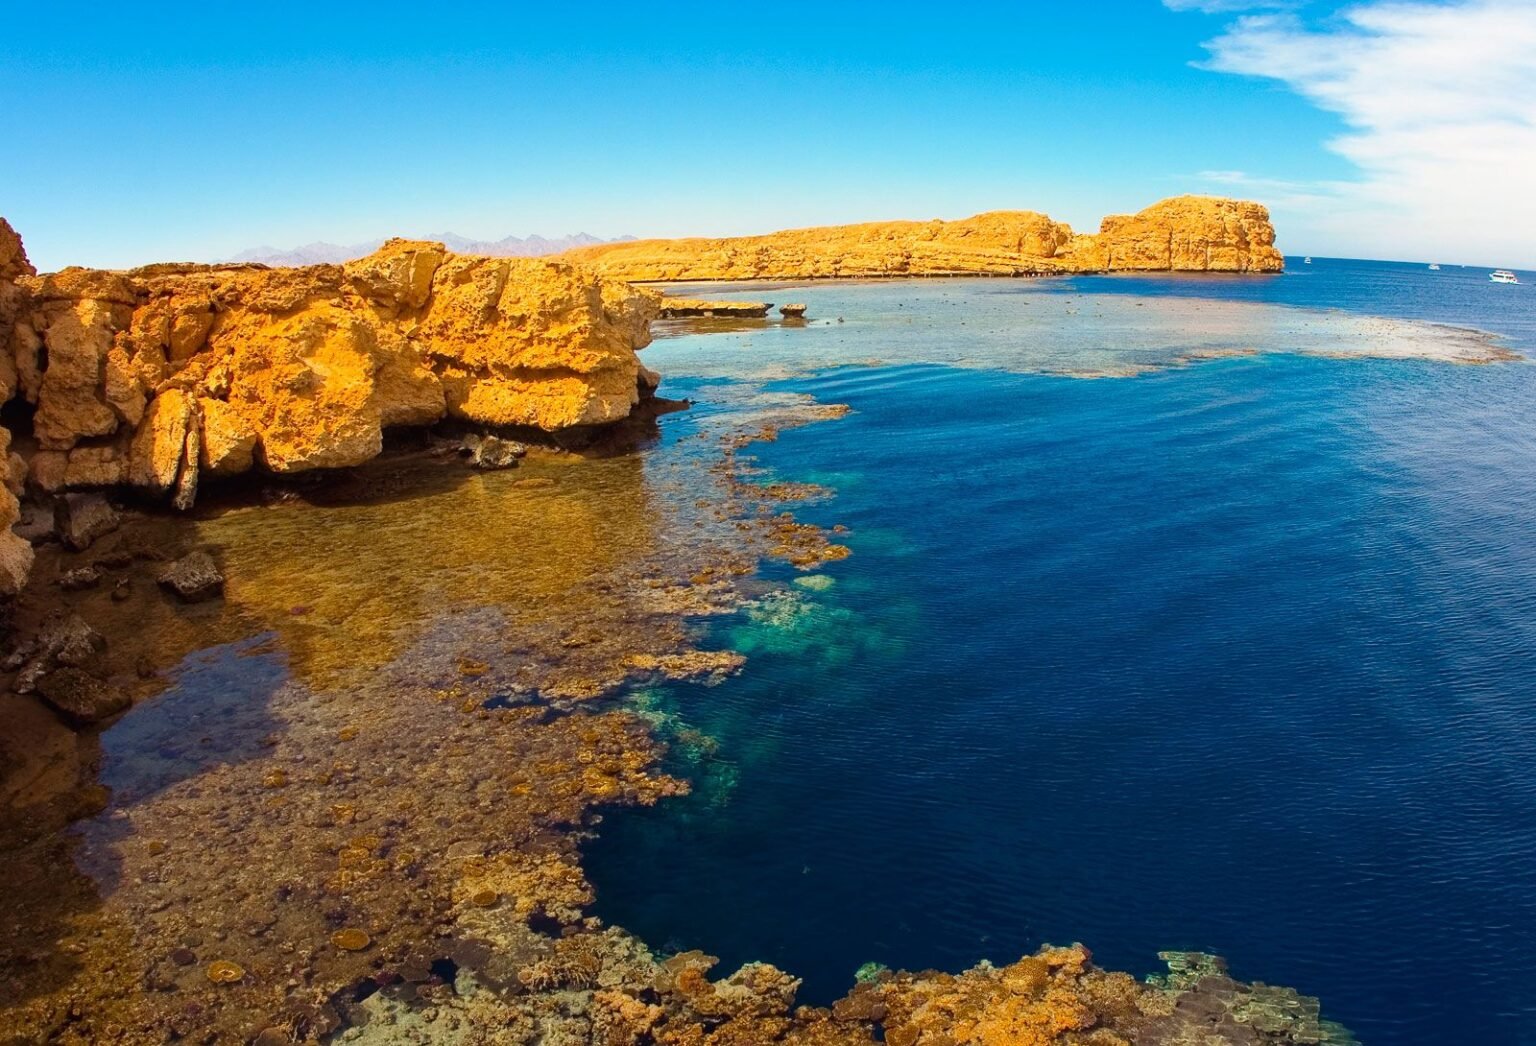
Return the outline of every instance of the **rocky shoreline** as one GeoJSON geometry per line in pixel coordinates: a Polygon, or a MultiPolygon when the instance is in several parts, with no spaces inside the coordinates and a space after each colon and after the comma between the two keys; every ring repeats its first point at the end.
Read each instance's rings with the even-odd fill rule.
{"type": "Polygon", "coordinates": [[[689,787],[658,769],[664,742],[622,696],[635,681],[723,680],[742,665],[739,654],[700,648],[701,622],[770,591],[755,567],[769,557],[806,571],[849,554],[838,533],[797,522],[791,509],[819,489],[755,482],[749,447],[791,426],[836,419],[843,408],[785,396],[698,419],[686,452],[634,452],[654,436],[656,377],[638,363],[658,298],[566,263],[456,258],[435,245],[394,241],[360,263],[295,270],[191,266],[33,275],[10,228],[0,223],[0,336],[8,337],[10,447],[0,576],[10,579],[1,755],[0,875],[9,897],[0,932],[0,1042],[181,1042],[903,1043],[1345,1042],[1348,1037],[1294,991],[1235,981],[1210,957],[1169,954],[1170,975],[1149,982],[1097,969],[1081,945],[955,974],[868,970],[833,1007],[796,1006],[794,975],[757,962],[723,975],[698,951],[666,956],[593,916],[578,845],[612,805],[656,803],[689,787]]]}

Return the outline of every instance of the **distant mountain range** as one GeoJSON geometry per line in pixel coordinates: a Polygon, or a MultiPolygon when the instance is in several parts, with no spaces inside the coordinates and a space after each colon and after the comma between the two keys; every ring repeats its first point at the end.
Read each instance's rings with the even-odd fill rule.
{"type": "MultiPolygon", "coordinates": [[[[534,257],[556,254],[577,247],[635,240],[632,235],[609,240],[582,233],[551,239],[536,235],[525,237],[510,236],[494,241],[474,240],[451,233],[439,233],[419,238],[444,243],[450,251],[461,254],[497,257],[534,257]]],[[[264,246],[247,249],[225,260],[232,262],[253,262],[281,266],[297,266],[327,263],[338,263],[365,256],[375,250],[386,241],[382,238],[352,245],[341,245],[325,242],[315,242],[287,250],[264,246]]]]}

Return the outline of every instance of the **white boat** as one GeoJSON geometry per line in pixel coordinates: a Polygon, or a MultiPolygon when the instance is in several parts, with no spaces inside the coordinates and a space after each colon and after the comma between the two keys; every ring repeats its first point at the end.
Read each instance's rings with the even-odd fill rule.
{"type": "Polygon", "coordinates": [[[1312,264],[1312,259],[1309,255],[1304,258],[1304,264],[1312,264]]]}
{"type": "Polygon", "coordinates": [[[1497,270],[1489,274],[1489,279],[1493,282],[1507,284],[1518,284],[1519,280],[1515,273],[1507,270],[1497,270]]]}
{"type": "Polygon", "coordinates": [[[1428,265],[1428,269],[1434,271],[1439,271],[1442,267],[1437,263],[1431,263],[1428,265]]]}

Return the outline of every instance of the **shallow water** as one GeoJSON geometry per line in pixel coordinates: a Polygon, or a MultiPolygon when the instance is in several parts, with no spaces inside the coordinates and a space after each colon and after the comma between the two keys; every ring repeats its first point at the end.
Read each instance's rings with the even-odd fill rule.
{"type": "MultiPolygon", "coordinates": [[[[78,824],[58,851],[11,855],[17,953],[44,957],[0,995],[26,1021],[75,1010],[71,1041],[99,1041],[102,1026],[246,1036],[272,1022],[317,1033],[374,970],[450,959],[474,976],[499,956],[552,947],[530,927],[583,923],[590,900],[575,849],[598,804],[666,800],[653,811],[611,810],[588,852],[601,915],[662,947],[700,947],[727,960],[770,959],[805,979],[810,1002],[843,994],[861,963],[964,968],[985,957],[1009,961],[1047,941],[1085,940],[1106,967],[1151,972],[1159,949],[1196,948],[1227,954],[1237,976],[1296,985],[1371,1041],[1507,1041],[1534,1008],[1520,969],[1534,952],[1531,676],[1532,368],[1314,357],[1482,351],[1479,339],[1410,321],[1483,326],[1527,346],[1536,330],[1520,289],[1434,284],[1405,267],[1342,266],[1293,279],[944,281],[767,288],[811,305],[811,324],[751,323],[701,337],[673,324],[646,354],[693,410],[664,417],[652,448],[604,460],[534,459],[512,474],[476,475],[422,457],[325,483],[258,510],[210,506],[188,525],[141,521],[150,548],[213,547],[229,576],[225,600],[182,608],[141,579],[123,603],[103,588],[59,597],[107,633],[120,676],[142,655],[167,684],[100,737],[104,810],[78,824]],[[648,728],[665,739],[693,794],[654,770],[648,728]],[[685,659],[696,639],[749,658],[744,675],[720,682],[733,657],[685,659]],[[802,519],[853,528],[846,538],[779,525],[786,504],[802,519]],[[246,979],[217,987],[204,974],[213,959],[239,962],[246,979]],[[331,943],[342,927],[371,937],[359,954],[331,943]],[[699,667],[710,683],[665,682],[699,667]],[[629,676],[627,708],[606,701],[629,676]]],[[[554,1000],[519,995],[495,1017],[554,1000]]]]}
{"type": "Polygon", "coordinates": [[[1536,1018],[1536,700],[1536,434],[1536,371],[1524,362],[1476,367],[1412,360],[1309,358],[1322,340],[1346,355],[1370,354],[1381,329],[1362,313],[1481,327],[1529,347],[1536,325],[1528,288],[1488,286],[1484,272],[1321,262],[1296,275],[1264,280],[1113,278],[708,288],[709,295],[807,302],[824,323],[660,339],[646,360],[704,401],[720,383],[793,375],[780,386],[853,407],[842,422],[799,429],[756,451],[776,479],[828,483],[838,495],[803,515],[850,526],[853,556],[713,627],[713,643],[750,653],[744,675],[712,689],[669,685],[641,695],[649,715],[685,736],[672,761],[698,783],[693,796],[611,816],[586,854],[600,913],[654,942],[776,963],[803,976],[815,1002],[840,995],[861,963],[958,969],[984,957],[1008,961],[1046,941],[1084,940],[1107,967],[1150,972],[1159,948],[1203,949],[1227,956],[1237,976],[1297,986],[1369,1043],[1522,1042],[1536,1018]],[[1263,354],[1147,371],[1242,339],[1263,354]],[[1075,381],[1054,374],[1138,373],[1132,380],[1075,381]]]}
{"type": "Polygon", "coordinates": [[[1191,276],[1079,277],[1064,279],[934,279],[882,281],[687,285],[671,289],[682,297],[805,303],[807,321],[699,320],[663,321],[645,360],[671,379],[728,375],[740,379],[769,380],[845,365],[894,366],[919,363],[1083,377],[1124,376],[1221,357],[1270,352],[1333,356],[1476,360],[1536,335],[1527,288],[1477,283],[1464,271],[1432,273],[1372,263],[1335,263],[1335,267],[1264,277],[1191,276]],[[1503,337],[1490,340],[1477,331],[1493,330],[1503,337]]]}

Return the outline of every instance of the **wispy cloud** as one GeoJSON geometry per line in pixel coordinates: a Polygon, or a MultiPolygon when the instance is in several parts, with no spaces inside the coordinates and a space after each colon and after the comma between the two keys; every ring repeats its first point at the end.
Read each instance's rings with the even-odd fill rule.
{"type": "Polygon", "coordinates": [[[1293,9],[1302,5],[1307,0],[1246,0],[1163,0],[1164,5],[1173,11],[1186,11],[1197,10],[1206,13],[1230,13],[1243,11],[1293,9]]]}
{"type": "Polygon", "coordinates": [[[1465,0],[1442,3],[1378,0],[1347,9],[1324,25],[1309,25],[1294,13],[1245,15],[1206,45],[1210,53],[1205,69],[1275,79],[1343,120],[1349,131],[1327,144],[1359,168],[1359,180],[1306,187],[1270,178],[1278,186],[1290,184],[1315,218],[1367,247],[1398,257],[1470,257],[1525,264],[1536,258],[1536,73],[1536,4],[1528,0],[1465,0]]]}
{"type": "Polygon", "coordinates": [[[1312,208],[1329,205],[1350,189],[1348,183],[1325,181],[1299,181],[1253,175],[1247,172],[1231,170],[1204,170],[1193,175],[1195,179],[1229,193],[1238,194],[1262,200],[1272,207],[1285,208],[1312,208]]]}

